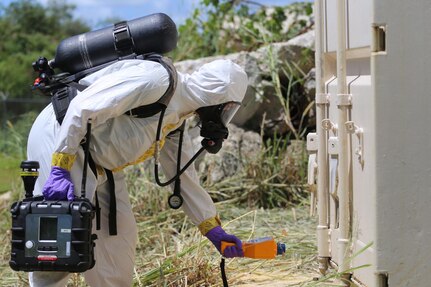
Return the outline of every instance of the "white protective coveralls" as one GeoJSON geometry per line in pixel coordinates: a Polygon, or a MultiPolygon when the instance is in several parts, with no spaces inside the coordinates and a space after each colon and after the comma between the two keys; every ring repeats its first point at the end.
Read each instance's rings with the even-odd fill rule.
{"type": "MultiPolygon", "coordinates": [[[[77,155],[70,169],[76,197],[80,195],[84,153],[79,144],[86,134],[86,123],[91,117],[93,126],[90,148],[90,152],[97,165],[113,171],[116,190],[118,235],[111,237],[108,233],[109,189],[105,173],[96,177],[88,168],[86,189],[88,198],[92,201],[97,188],[101,211],[101,230],[94,230],[98,237],[95,249],[95,267],[83,273],[89,286],[130,286],[132,282],[137,236],[137,228],[125,184],[125,176],[122,170],[125,166],[138,163],[152,156],[154,147],[159,114],[148,118],[135,118],[124,114],[128,110],[155,102],[163,95],[169,84],[169,77],[166,69],[157,62],[138,60],[126,60],[118,62],[84,78],[79,83],[89,86],[72,100],[61,127],[57,121],[51,104],[44,109],[33,124],[28,141],[28,160],[40,161],[40,174],[35,187],[35,195],[40,195],[50,172],[53,154],[60,154],[68,156],[77,155]]],[[[167,136],[169,132],[180,126],[187,117],[200,107],[215,105],[232,101],[241,103],[247,87],[247,76],[239,66],[228,60],[218,60],[204,65],[197,71],[191,74],[178,73],[177,87],[164,115],[162,136],[166,140],[160,154],[160,164],[166,176],[170,178],[176,174],[176,167],[178,136],[167,136]]],[[[202,186],[192,164],[181,177],[181,190],[184,200],[182,208],[194,224],[204,233],[219,224],[214,203],[202,186]]],[[[68,272],[32,272],[29,277],[31,286],[42,287],[65,286],[69,276],[68,272]]],[[[185,133],[181,162],[186,163],[194,154],[190,139],[185,133]]]]}

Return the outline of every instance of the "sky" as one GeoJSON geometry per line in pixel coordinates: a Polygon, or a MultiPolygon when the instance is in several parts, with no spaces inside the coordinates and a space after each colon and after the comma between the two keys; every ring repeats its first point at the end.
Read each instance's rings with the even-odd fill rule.
{"type": "MultiPolygon", "coordinates": [[[[65,0],[69,3],[76,4],[75,17],[83,19],[89,24],[94,27],[105,19],[115,17],[124,20],[130,20],[154,13],[163,12],[172,18],[177,25],[183,23],[185,19],[191,16],[194,9],[198,7],[200,0],[65,0]]],[[[253,1],[267,6],[277,5],[281,6],[296,2],[303,2],[303,0],[255,0],[253,1]]],[[[6,6],[13,0],[0,0],[0,3],[6,6]]],[[[35,0],[45,5],[49,0],[35,0]]]]}

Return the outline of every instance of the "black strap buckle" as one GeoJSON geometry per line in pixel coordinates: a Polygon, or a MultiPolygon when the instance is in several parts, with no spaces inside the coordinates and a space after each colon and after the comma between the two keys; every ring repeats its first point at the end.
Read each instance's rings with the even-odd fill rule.
{"type": "Polygon", "coordinates": [[[128,55],[133,54],[134,46],[133,38],[131,36],[130,32],[129,27],[126,21],[122,21],[122,22],[117,23],[114,25],[113,34],[115,47],[117,51],[121,57],[124,56],[128,55]]]}

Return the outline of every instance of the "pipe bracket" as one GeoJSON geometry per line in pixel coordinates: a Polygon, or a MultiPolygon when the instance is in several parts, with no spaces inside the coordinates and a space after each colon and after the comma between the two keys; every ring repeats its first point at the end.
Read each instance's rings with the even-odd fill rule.
{"type": "Polygon", "coordinates": [[[364,134],[363,129],[359,127],[352,121],[347,121],[345,124],[346,129],[347,133],[356,135],[358,139],[358,145],[356,149],[355,150],[355,154],[357,155],[359,163],[363,169],[364,165],[364,134]]]}
{"type": "Polygon", "coordinates": [[[316,104],[326,105],[329,104],[329,94],[323,93],[319,93],[315,95],[315,100],[316,104]]]}
{"type": "Polygon", "coordinates": [[[338,137],[329,137],[328,142],[328,154],[333,155],[338,155],[339,151],[339,142],[338,137]]]}
{"type": "Polygon", "coordinates": [[[337,94],[337,100],[336,102],[338,107],[351,106],[352,104],[352,94],[337,94]]]}
{"type": "Polygon", "coordinates": [[[321,121],[322,129],[326,131],[331,131],[336,135],[338,129],[338,125],[333,122],[329,119],[325,119],[321,121]]]}
{"type": "Polygon", "coordinates": [[[307,134],[307,142],[306,146],[308,151],[311,152],[316,152],[318,149],[318,138],[316,133],[311,133],[307,134]]]}

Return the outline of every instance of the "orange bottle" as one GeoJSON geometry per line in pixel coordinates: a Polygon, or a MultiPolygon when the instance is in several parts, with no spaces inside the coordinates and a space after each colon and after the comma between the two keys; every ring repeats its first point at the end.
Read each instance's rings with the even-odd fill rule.
{"type": "MultiPolygon", "coordinates": [[[[264,237],[262,238],[258,238],[242,243],[243,252],[245,257],[257,259],[272,259],[279,255],[284,254],[286,249],[285,244],[281,243],[276,243],[274,239],[270,237],[264,237]]],[[[234,243],[226,242],[222,241],[221,247],[222,255],[226,247],[235,245],[234,243]]]]}

